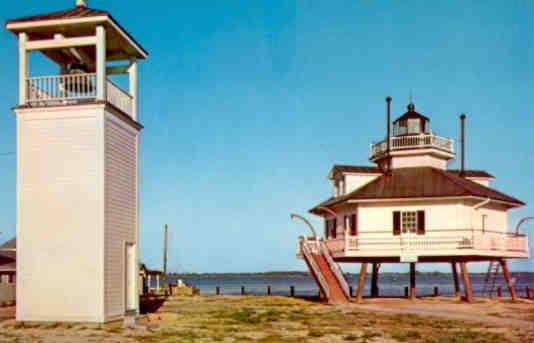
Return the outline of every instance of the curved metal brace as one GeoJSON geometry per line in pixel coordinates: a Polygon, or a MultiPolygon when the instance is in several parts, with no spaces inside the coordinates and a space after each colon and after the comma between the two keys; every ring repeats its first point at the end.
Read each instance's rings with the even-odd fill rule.
{"type": "Polygon", "coordinates": [[[327,207],[321,206],[320,206],[316,208],[324,211],[334,216],[337,216],[337,213],[331,209],[327,207]]]}
{"type": "Polygon", "coordinates": [[[519,230],[521,225],[530,220],[534,220],[534,217],[525,217],[521,219],[516,226],[516,235],[519,235],[519,230]]]}
{"type": "Polygon", "coordinates": [[[307,219],[302,216],[297,214],[291,213],[290,216],[291,219],[297,218],[302,220],[305,224],[307,224],[310,229],[312,232],[313,237],[316,238],[317,236],[316,232],[313,226],[307,219]]]}

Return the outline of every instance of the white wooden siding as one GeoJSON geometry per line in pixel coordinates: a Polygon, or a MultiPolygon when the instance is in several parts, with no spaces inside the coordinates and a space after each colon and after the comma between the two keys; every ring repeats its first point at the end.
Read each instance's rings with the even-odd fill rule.
{"type": "Polygon", "coordinates": [[[137,132],[129,128],[111,113],[106,113],[105,126],[105,246],[105,313],[106,319],[121,316],[125,313],[125,242],[137,244],[137,143],[136,138],[137,132]]]}
{"type": "Polygon", "coordinates": [[[103,229],[100,224],[102,190],[97,186],[101,177],[102,160],[99,154],[101,142],[99,120],[102,109],[96,106],[82,106],[17,110],[18,132],[18,177],[17,267],[17,319],[28,321],[103,321],[103,299],[100,295],[103,291],[103,254],[98,253],[102,251],[103,229]]]}

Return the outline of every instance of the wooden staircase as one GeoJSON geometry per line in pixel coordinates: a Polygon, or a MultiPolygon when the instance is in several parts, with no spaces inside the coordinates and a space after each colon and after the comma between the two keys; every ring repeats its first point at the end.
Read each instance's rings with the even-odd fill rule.
{"type": "Polygon", "coordinates": [[[302,237],[299,238],[300,256],[302,256],[319,287],[321,292],[329,303],[346,303],[350,301],[349,286],[338,264],[332,258],[328,249],[323,241],[317,238],[307,239],[302,237]]]}

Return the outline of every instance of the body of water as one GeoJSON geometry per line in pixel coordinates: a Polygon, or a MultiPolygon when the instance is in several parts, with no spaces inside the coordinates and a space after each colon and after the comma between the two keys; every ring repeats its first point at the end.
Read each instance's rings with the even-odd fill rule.
{"type": "MultiPolygon", "coordinates": [[[[317,284],[311,275],[305,274],[274,275],[260,274],[226,275],[208,274],[188,275],[190,274],[167,278],[173,282],[178,278],[200,289],[201,294],[211,295],[216,293],[216,287],[220,287],[221,294],[240,294],[243,285],[247,294],[255,294],[259,295],[266,294],[268,285],[270,285],[272,294],[281,295],[288,295],[290,286],[295,286],[295,295],[316,295],[318,291],[317,284]]],[[[454,295],[454,288],[452,274],[416,274],[417,295],[433,295],[435,285],[439,287],[440,295],[454,295]]],[[[380,274],[378,283],[381,296],[404,296],[404,287],[409,285],[409,274],[380,274]]],[[[512,274],[517,291],[521,297],[526,295],[526,286],[534,287],[534,273],[516,272],[512,274]]],[[[480,295],[484,285],[484,274],[471,274],[470,277],[475,295],[480,295]]],[[[502,287],[503,295],[508,296],[508,290],[503,277],[497,279],[496,285],[502,287]]],[[[358,274],[349,274],[347,280],[352,287],[356,289],[358,274]]],[[[370,293],[370,274],[366,279],[365,296],[370,293]]],[[[459,275],[460,288],[462,286],[461,273],[459,275]]]]}

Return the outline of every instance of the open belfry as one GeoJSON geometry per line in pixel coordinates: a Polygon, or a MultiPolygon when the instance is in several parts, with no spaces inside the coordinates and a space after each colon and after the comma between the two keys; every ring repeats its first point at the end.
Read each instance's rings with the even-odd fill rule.
{"type": "Polygon", "coordinates": [[[461,149],[460,170],[449,169],[448,163],[456,157],[452,139],[439,136],[430,129],[430,119],[416,111],[413,103],[408,104],[406,112],[391,123],[390,115],[391,97],[386,99],[386,132],[384,140],[372,144],[369,159],[374,166],[334,165],[328,177],[334,184],[333,196],[312,208],[309,212],[324,217],[324,237],[299,237],[297,256],[303,258],[319,286],[320,291],[329,302],[347,302],[351,296],[348,285],[338,262],[361,263],[359,279],[356,288],[356,299],[362,300],[368,264],[372,264],[370,296],[379,297],[379,271],[382,263],[410,263],[410,278],[409,297],[416,299],[416,263],[446,263],[451,266],[455,294],[460,295],[461,289],[457,267],[459,264],[466,301],[472,302],[474,298],[468,271],[468,262],[490,261],[485,289],[490,295],[495,282],[495,277],[502,272],[513,300],[517,297],[508,267],[507,258],[528,258],[528,235],[508,231],[508,211],[524,205],[522,201],[491,188],[492,175],[483,170],[468,170],[464,168],[465,126],[465,115],[460,115],[461,137],[461,149]]]}
{"type": "Polygon", "coordinates": [[[139,176],[139,137],[141,129],[138,110],[138,61],[146,58],[148,54],[134,38],[106,11],[89,8],[84,1],[77,1],[75,7],[59,11],[7,20],[5,27],[17,36],[19,56],[19,101],[15,108],[17,127],[17,266],[16,319],[22,321],[105,322],[137,314],[139,310],[138,288],[139,176]],[[30,53],[40,53],[57,65],[57,75],[42,75],[39,70],[29,70],[30,53]],[[111,80],[121,73],[128,76],[121,79],[125,86],[111,80]]]}

